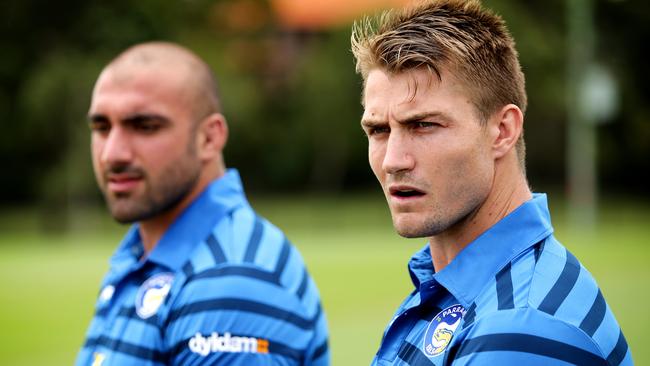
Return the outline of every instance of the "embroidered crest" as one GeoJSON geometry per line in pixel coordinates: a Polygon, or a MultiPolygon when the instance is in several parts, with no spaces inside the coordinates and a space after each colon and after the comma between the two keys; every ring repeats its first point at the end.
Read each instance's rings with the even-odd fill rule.
{"type": "Polygon", "coordinates": [[[436,315],[430,323],[427,328],[423,342],[423,349],[425,354],[430,357],[436,356],[444,352],[451,341],[455,331],[458,327],[466,311],[463,306],[456,304],[458,305],[453,305],[443,310],[436,315]]]}
{"type": "Polygon", "coordinates": [[[171,288],[174,277],[172,273],[159,273],[146,280],[140,287],[136,295],[135,304],[136,313],[143,319],[147,319],[155,314],[163,303],[171,288]]]}

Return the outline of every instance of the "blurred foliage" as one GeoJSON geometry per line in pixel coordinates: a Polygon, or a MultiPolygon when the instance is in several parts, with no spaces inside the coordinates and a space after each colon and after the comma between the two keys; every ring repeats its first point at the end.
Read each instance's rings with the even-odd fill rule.
{"type": "MultiPolygon", "coordinates": [[[[57,211],[72,203],[96,202],[98,197],[91,172],[85,116],[93,83],[103,65],[123,49],[137,42],[158,39],[177,41],[193,49],[213,67],[219,79],[225,111],[231,127],[231,137],[226,153],[228,165],[239,167],[249,189],[270,192],[304,190],[334,191],[375,185],[366,161],[366,142],[359,127],[361,81],[355,74],[349,43],[349,27],[315,31],[287,29],[278,24],[269,4],[261,0],[189,0],[174,2],[113,0],[50,2],[27,0],[5,3],[0,14],[0,40],[4,54],[0,61],[0,115],[4,130],[0,137],[0,162],[3,166],[0,205],[42,202],[57,211]]],[[[650,76],[645,70],[643,44],[649,37],[650,8],[641,1],[601,1],[596,1],[599,61],[614,71],[620,86],[620,111],[609,123],[599,126],[599,169],[606,189],[643,192],[648,183],[640,172],[650,169],[650,102],[650,76]]],[[[493,0],[484,2],[505,17],[517,42],[527,80],[529,99],[526,127],[530,181],[536,186],[563,185],[566,123],[565,80],[566,31],[565,2],[558,0],[524,2],[513,0],[493,0]]]]}

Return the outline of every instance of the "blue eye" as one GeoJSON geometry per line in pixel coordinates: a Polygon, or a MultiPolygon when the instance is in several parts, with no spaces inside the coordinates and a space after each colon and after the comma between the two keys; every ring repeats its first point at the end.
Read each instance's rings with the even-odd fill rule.
{"type": "Polygon", "coordinates": [[[414,125],[415,127],[420,128],[427,128],[432,127],[436,124],[435,123],[429,122],[425,122],[419,121],[421,122],[415,122],[414,125]]]}
{"type": "Polygon", "coordinates": [[[377,134],[390,132],[390,128],[386,127],[374,127],[376,128],[372,128],[371,131],[372,134],[377,134]]]}

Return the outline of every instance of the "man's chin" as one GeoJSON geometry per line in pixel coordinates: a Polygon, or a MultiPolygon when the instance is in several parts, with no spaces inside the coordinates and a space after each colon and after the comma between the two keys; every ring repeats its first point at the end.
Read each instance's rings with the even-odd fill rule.
{"type": "Polygon", "coordinates": [[[136,222],[140,220],[138,217],[133,215],[129,213],[115,212],[111,211],[111,215],[115,221],[121,224],[131,224],[136,222]]]}
{"type": "Polygon", "coordinates": [[[122,202],[119,203],[113,202],[108,204],[108,208],[111,215],[115,221],[121,224],[131,224],[142,220],[147,218],[147,212],[138,205],[135,207],[137,205],[126,205],[122,202]]]}
{"type": "Polygon", "coordinates": [[[420,238],[428,236],[426,231],[419,225],[415,225],[412,223],[408,223],[400,222],[394,219],[393,224],[396,231],[400,236],[407,238],[420,238]]]}
{"type": "Polygon", "coordinates": [[[427,238],[438,234],[443,231],[440,225],[430,222],[422,222],[422,220],[417,220],[413,217],[407,217],[403,214],[397,217],[393,216],[393,224],[396,231],[400,236],[407,238],[427,238]]]}

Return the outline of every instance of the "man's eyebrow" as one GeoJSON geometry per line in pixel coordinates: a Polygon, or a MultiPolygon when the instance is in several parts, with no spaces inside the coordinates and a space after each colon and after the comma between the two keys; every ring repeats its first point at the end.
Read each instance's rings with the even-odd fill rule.
{"type": "MultiPolygon", "coordinates": [[[[450,119],[447,115],[441,112],[435,111],[424,112],[416,113],[411,115],[407,115],[406,117],[399,120],[398,121],[399,124],[408,124],[414,122],[419,122],[426,119],[431,118],[437,118],[445,121],[450,119]]],[[[361,125],[365,127],[372,127],[380,125],[384,125],[388,123],[388,122],[382,119],[371,118],[361,119],[361,125]]]]}
{"type": "Polygon", "coordinates": [[[372,127],[380,125],[384,125],[388,123],[387,121],[380,119],[366,118],[368,119],[362,119],[361,122],[362,127],[372,127]]]}
{"type": "Polygon", "coordinates": [[[162,115],[153,113],[134,113],[123,118],[120,120],[124,123],[136,123],[146,121],[156,121],[165,123],[170,122],[168,118],[162,115]]]}
{"type": "Polygon", "coordinates": [[[87,119],[88,123],[99,122],[104,122],[108,120],[108,117],[102,114],[96,113],[90,113],[87,115],[87,119]]]}
{"type": "Polygon", "coordinates": [[[399,121],[400,124],[406,124],[414,122],[419,122],[425,119],[431,118],[433,117],[445,120],[450,119],[443,113],[435,111],[424,112],[416,113],[412,115],[409,115],[399,121]]]}
{"type": "Polygon", "coordinates": [[[383,124],[388,123],[382,119],[376,118],[362,118],[361,121],[361,125],[366,126],[370,126],[379,125],[383,124]]]}

